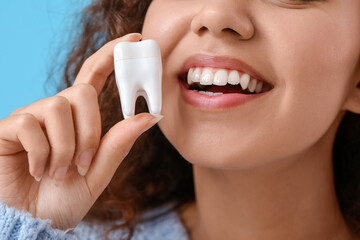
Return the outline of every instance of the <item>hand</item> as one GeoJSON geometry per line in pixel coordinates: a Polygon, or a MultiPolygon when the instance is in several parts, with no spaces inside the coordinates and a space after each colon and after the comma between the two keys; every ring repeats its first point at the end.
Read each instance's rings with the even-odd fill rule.
{"type": "Polygon", "coordinates": [[[44,99],[17,110],[4,120],[0,120],[0,200],[10,206],[30,212],[33,216],[45,219],[51,219],[53,227],[64,229],[75,227],[82,219],[111,180],[117,168],[130,149],[137,137],[156,123],[159,119],[147,113],[143,113],[118,123],[101,139],[101,125],[98,96],[108,76],[113,70],[113,48],[119,41],[139,41],[141,35],[133,34],[121,38],[108,43],[86,60],[79,73],[73,86],[52,97],[44,99]]]}

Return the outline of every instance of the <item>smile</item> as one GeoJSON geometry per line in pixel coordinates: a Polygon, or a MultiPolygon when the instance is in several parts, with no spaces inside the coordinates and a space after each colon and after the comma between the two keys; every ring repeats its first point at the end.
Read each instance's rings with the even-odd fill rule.
{"type": "Polygon", "coordinates": [[[240,60],[228,57],[221,57],[205,55],[195,55],[185,61],[179,73],[179,77],[183,99],[189,104],[197,108],[205,110],[214,110],[232,107],[243,104],[258,97],[263,96],[269,92],[274,88],[272,84],[267,81],[263,80],[262,76],[255,71],[248,65],[240,60]]]}
{"type": "Polygon", "coordinates": [[[194,90],[200,92],[198,93],[205,94],[211,96],[217,96],[222,94],[231,93],[253,94],[258,93],[266,92],[271,89],[271,85],[263,81],[252,78],[249,74],[245,73],[241,73],[236,70],[231,70],[211,68],[190,68],[187,77],[187,81],[190,90],[194,90]],[[215,87],[220,86],[222,87],[215,87]]]}

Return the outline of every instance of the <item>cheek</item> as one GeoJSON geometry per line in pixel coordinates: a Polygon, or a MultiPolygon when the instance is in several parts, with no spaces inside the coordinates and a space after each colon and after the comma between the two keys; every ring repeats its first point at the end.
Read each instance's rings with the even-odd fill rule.
{"type": "Polygon", "coordinates": [[[340,111],[348,93],[359,52],[359,42],[356,37],[360,34],[353,29],[360,29],[356,20],[350,17],[336,16],[335,12],[314,13],[309,11],[309,16],[300,13],[289,16],[268,16],[269,21],[265,22],[262,27],[267,39],[267,51],[268,59],[271,59],[278,84],[279,90],[283,94],[278,104],[277,115],[286,117],[291,112],[295,123],[300,123],[295,119],[302,119],[302,123],[310,132],[314,131],[320,134],[325,132],[340,111]]]}
{"type": "Polygon", "coordinates": [[[152,2],[147,12],[144,23],[142,31],[143,37],[145,39],[153,39],[157,41],[160,46],[162,53],[162,57],[166,59],[172,50],[186,33],[188,30],[186,27],[190,24],[189,11],[185,7],[186,5],[180,2],[176,1],[159,0],[152,2]]]}

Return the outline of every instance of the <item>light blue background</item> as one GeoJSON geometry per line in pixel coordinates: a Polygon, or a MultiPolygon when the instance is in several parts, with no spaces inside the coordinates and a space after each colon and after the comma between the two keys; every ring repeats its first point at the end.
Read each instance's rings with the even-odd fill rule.
{"type": "MultiPolygon", "coordinates": [[[[69,32],[79,31],[78,26],[76,21],[79,17],[81,10],[89,4],[90,0],[11,0],[2,2],[0,8],[0,119],[7,117],[12,111],[18,108],[29,104],[41,99],[55,94],[55,84],[46,83],[51,69],[54,65],[55,61],[59,61],[58,53],[62,57],[70,46],[63,44],[69,42],[67,38],[71,35],[69,32]],[[61,48],[61,52],[57,51],[61,48]]],[[[58,79],[59,75],[54,77],[58,79]]]]}

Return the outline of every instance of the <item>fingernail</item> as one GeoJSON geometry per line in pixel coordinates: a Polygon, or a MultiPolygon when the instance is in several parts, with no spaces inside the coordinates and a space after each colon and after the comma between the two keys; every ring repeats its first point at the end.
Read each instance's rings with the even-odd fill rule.
{"type": "Polygon", "coordinates": [[[40,182],[44,173],[44,169],[42,168],[38,168],[40,169],[37,169],[33,177],[34,177],[34,179],[38,182],[40,182]]]}
{"type": "Polygon", "coordinates": [[[34,177],[34,179],[38,182],[40,182],[42,178],[42,176],[40,177],[34,177]]]}
{"type": "Polygon", "coordinates": [[[153,115],[154,118],[150,120],[146,127],[140,131],[140,132],[138,136],[142,135],[142,134],[148,130],[157,123],[165,116],[162,115],[153,115]]]}
{"type": "Polygon", "coordinates": [[[151,123],[152,125],[157,123],[165,116],[161,115],[152,115],[155,117],[150,121],[150,125],[151,123]]]}
{"type": "Polygon", "coordinates": [[[77,166],[77,168],[79,175],[84,176],[86,175],[87,171],[87,169],[85,169],[79,166],[77,166]]]}
{"type": "Polygon", "coordinates": [[[54,174],[54,179],[57,180],[63,180],[65,179],[68,168],[68,166],[64,167],[61,167],[56,170],[54,174]]]}
{"type": "Polygon", "coordinates": [[[79,157],[77,166],[78,172],[81,176],[85,176],[88,170],[94,155],[95,151],[93,150],[88,150],[82,153],[81,153],[79,157]]]}
{"type": "Polygon", "coordinates": [[[129,37],[133,37],[137,36],[138,40],[140,41],[142,38],[142,34],[140,33],[130,33],[124,36],[124,37],[128,38],[129,37]]]}

